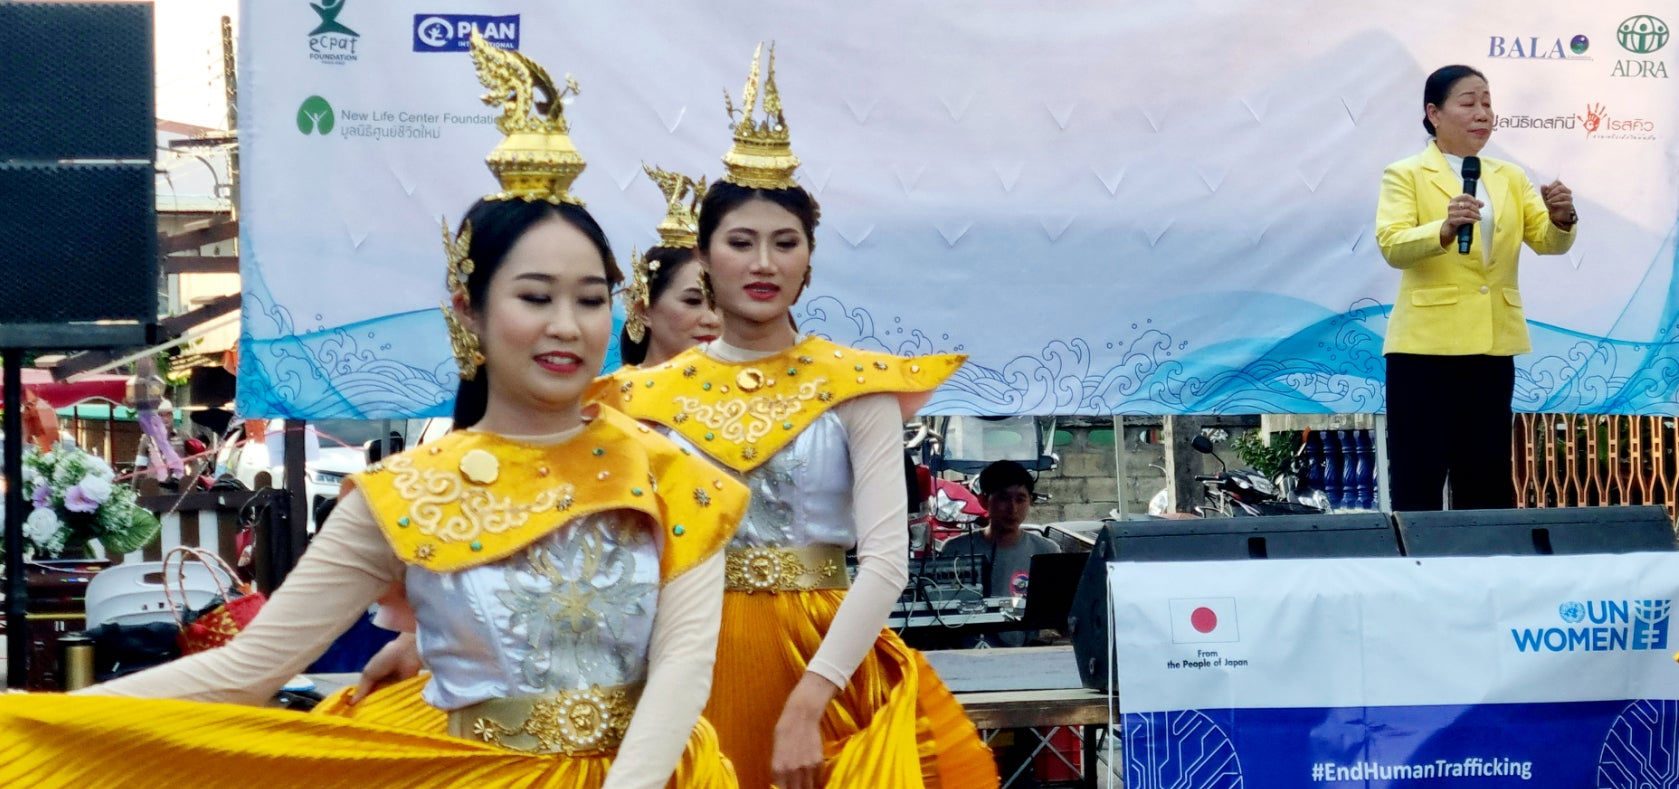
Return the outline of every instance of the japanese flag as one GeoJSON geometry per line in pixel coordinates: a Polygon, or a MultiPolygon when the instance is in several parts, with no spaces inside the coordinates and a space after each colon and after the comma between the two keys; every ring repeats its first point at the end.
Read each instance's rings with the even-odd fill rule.
{"type": "Polygon", "coordinates": [[[1181,644],[1198,643],[1221,643],[1240,641],[1235,598],[1180,598],[1169,600],[1173,642],[1181,644]]]}

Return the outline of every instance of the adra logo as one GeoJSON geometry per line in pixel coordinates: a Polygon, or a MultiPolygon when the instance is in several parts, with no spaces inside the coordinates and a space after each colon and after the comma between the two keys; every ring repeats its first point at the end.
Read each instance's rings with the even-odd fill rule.
{"type": "Polygon", "coordinates": [[[317,133],[323,136],[330,134],[334,125],[334,110],[327,100],[317,95],[308,97],[301,105],[296,117],[298,129],[305,135],[317,133]]]}

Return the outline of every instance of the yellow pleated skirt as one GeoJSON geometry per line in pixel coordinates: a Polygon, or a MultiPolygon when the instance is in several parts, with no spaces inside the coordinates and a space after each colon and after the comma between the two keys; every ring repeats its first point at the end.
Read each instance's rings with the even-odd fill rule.
{"type": "MultiPolygon", "coordinates": [[[[960,706],[921,654],[907,647],[895,633],[884,629],[848,684],[831,703],[821,723],[825,754],[822,785],[830,789],[992,789],[1000,784],[994,757],[960,706]]],[[[726,592],[719,652],[706,717],[716,729],[724,752],[734,764],[742,789],[768,789],[772,779],[770,765],[775,726],[784,703],[818,649],[844,595],[843,589],[803,592],[762,593],[726,592]]]]}
{"type": "MultiPolygon", "coordinates": [[[[523,754],[459,738],[323,715],[305,715],[294,711],[181,701],[44,694],[0,695],[0,787],[84,789],[119,786],[128,789],[240,786],[309,789],[345,789],[371,787],[491,787],[596,789],[604,783],[612,757],[523,754]]],[[[710,726],[703,719],[694,731],[669,786],[675,789],[735,789],[737,782],[710,726]]]]}
{"type": "Polygon", "coordinates": [[[380,726],[441,735],[448,733],[448,719],[445,713],[426,702],[421,693],[431,676],[423,672],[415,677],[379,688],[352,704],[355,686],[348,686],[328,696],[312,710],[314,714],[332,716],[380,726]]]}

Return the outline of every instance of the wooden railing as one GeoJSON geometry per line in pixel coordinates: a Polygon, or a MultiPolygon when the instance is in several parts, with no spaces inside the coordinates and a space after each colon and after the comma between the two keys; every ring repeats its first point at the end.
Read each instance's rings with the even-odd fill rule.
{"type": "Polygon", "coordinates": [[[231,565],[238,563],[237,535],[243,523],[259,516],[271,495],[267,492],[231,490],[142,496],[138,504],[159,516],[162,528],[159,538],[141,550],[119,556],[105,557],[95,543],[95,552],[115,563],[138,561],[157,561],[172,548],[179,546],[199,547],[217,554],[231,565]]]}
{"type": "Polygon", "coordinates": [[[1674,455],[1679,443],[1674,417],[1543,414],[1517,414],[1513,431],[1513,481],[1518,507],[1602,506],[1651,504],[1664,506],[1671,518],[1679,514],[1679,466],[1674,455]]]}

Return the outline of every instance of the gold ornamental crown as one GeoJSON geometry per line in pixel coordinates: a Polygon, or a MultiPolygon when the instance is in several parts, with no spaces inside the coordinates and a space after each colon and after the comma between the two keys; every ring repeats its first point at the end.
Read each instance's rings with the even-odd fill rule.
{"type": "MultiPolygon", "coordinates": [[[[798,186],[792,175],[800,162],[791,149],[789,132],[783,113],[774,73],[774,46],[772,42],[763,85],[763,121],[754,123],[753,114],[757,105],[760,57],[764,46],[760,43],[755,51],[751,69],[742,97],[742,108],[738,111],[739,119],[734,128],[734,143],[723,159],[727,171],[722,180],[748,188],[771,189],[793,188],[798,186]]],[[[725,103],[731,119],[736,118],[737,112],[730,95],[725,88],[725,103]]]]}
{"type": "Polygon", "coordinates": [[[487,157],[485,162],[501,183],[502,191],[485,196],[490,200],[524,199],[583,205],[583,201],[568,191],[586,165],[569,137],[569,127],[562,113],[566,98],[580,92],[576,81],[568,74],[564,88],[559,90],[545,69],[518,51],[500,49],[486,42],[475,29],[471,37],[471,52],[479,81],[490,91],[480,98],[486,105],[502,107],[502,114],[495,124],[506,137],[487,157]],[[541,89],[542,101],[535,95],[541,89]]]}
{"type": "MultiPolygon", "coordinates": [[[[659,169],[643,164],[644,172],[658,185],[666,200],[667,211],[658,228],[660,239],[659,248],[690,249],[697,247],[698,210],[708,185],[703,177],[697,181],[688,176],[659,169]]],[[[631,340],[640,343],[646,335],[646,315],[651,306],[651,278],[658,271],[659,261],[651,260],[632,248],[630,281],[624,292],[626,315],[626,330],[631,340]]]]}
{"type": "Polygon", "coordinates": [[[699,207],[708,186],[704,177],[697,180],[683,174],[670,172],[643,164],[644,171],[659,187],[666,200],[667,213],[657,228],[660,239],[660,246],[670,248],[696,248],[697,244],[699,207]]]}

